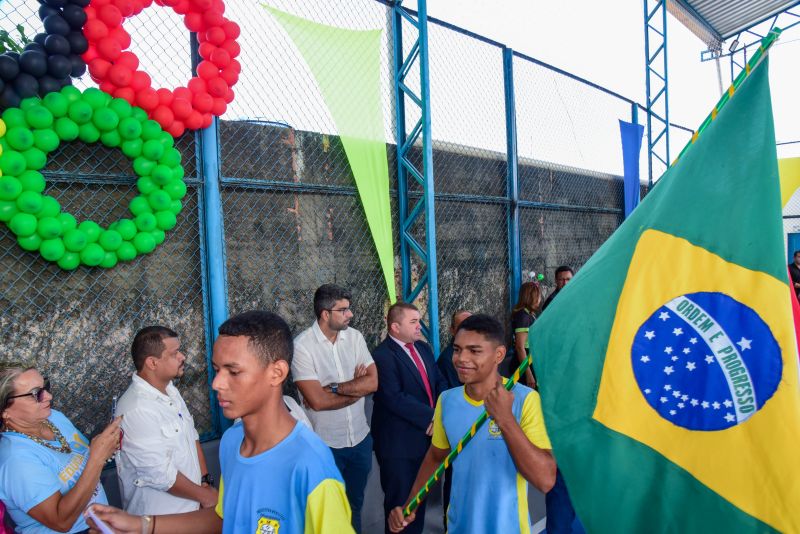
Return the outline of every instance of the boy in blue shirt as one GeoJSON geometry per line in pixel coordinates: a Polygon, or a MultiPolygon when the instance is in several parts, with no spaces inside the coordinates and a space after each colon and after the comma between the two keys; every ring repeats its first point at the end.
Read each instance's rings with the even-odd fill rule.
{"type": "Polygon", "coordinates": [[[241,417],[241,421],[226,431],[220,443],[220,461],[222,476],[217,506],[187,513],[159,516],[133,516],[111,507],[94,506],[94,512],[117,532],[135,534],[229,533],[332,534],[352,534],[350,510],[342,479],[329,448],[313,432],[290,415],[282,399],[282,387],[289,374],[293,349],[291,333],[285,321],[272,312],[254,311],[233,316],[220,326],[220,335],[214,345],[212,362],[215,374],[212,386],[225,416],[230,419],[241,417]]]}
{"type": "MultiPolygon", "coordinates": [[[[409,500],[416,494],[485,408],[490,418],[452,463],[453,479],[450,504],[447,511],[447,530],[455,534],[493,532],[529,534],[530,526],[527,499],[527,482],[546,493],[555,483],[556,467],[544,424],[538,393],[518,383],[508,392],[497,370],[506,353],[503,326],[491,316],[479,314],[467,318],[459,325],[454,342],[453,362],[460,380],[464,386],[446,391],[440,397],[435,409],[432,443],[417,475],[409,500]]],[[[389,522],[392,532],[399,532],[415,519],[414,514],[404,519],[401,506],[392,511],[389,522]]]]}

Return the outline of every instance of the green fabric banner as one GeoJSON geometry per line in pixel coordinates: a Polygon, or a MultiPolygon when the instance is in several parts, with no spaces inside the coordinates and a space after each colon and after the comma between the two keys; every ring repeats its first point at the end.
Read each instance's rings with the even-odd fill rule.
{"type": "Polygon", "coordinates": [[[357,187],[384,276],[390,301],[395,302],[394,260],[389,191],[389,177],[380,89],[380,52],[381,30],[358,31],[327,26],[303,19],[262,4],[279,22],[293,41],[309,66],[337,128],[354,175],[357,187]]]}

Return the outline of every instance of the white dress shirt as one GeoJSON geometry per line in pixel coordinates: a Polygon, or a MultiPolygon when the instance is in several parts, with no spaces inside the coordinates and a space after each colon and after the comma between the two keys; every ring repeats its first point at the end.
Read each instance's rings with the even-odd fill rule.
{"type": "MultiPolygon", "coordinates": [[[[304,331],[295,338],[292,371],[293,381],[318,380],[322,386],[353,380],[356,366],[361,365],[367,366],[375,364],[363,336],[359,331],[349,328],[339,332],[335,343],[331,343],[315,321],[312,326],[304,331]]],[[[351,405],[340,409],[319,411],[308,408],[307,414],[315,431],[329,447],[336,448],[352,447],[363,441],[369,432],[369,428],[365,413],[363,397],[351,405]]]]}
{"type": "Polygon", "coordinates": [[[121,426],[124,433],[121,452],[117,456],[116,464],[124,510],[135,515],[152,515],[177,513],[198,510],[199,502],[172,495],[166,492],[174,485],[178,471],[195,484],[201,484],[201,473],[196,443],[199,437],[194,427],[193,418],[179,392],[171,383],[166,387],[166,396],[135,373],[131,384],[118,402],[116,415],[124,415],[121,426]]]}

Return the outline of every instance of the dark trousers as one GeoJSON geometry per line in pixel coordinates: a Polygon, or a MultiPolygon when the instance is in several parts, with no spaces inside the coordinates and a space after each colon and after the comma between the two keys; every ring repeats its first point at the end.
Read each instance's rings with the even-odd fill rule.
{"type": "Polygon", "coordinates": [[[584,534],[585,532],[579,519],[576,515],[569,496],[565,482],[559,469],[557,475],[555,485],[546,495],[546,532],[549,534],[584,534]]]}
{"type": "MultiPolygon", "coordinates": [[[[409,459],[405,458],[377,458],[380,468],[380,480],[384,495],[385,527],[385,533],[389,534],[388,517],[392,509],[398,506],[404,506],[408,498],[418,471],[424,457],[424,455],[418,458],[409,459]]],[[[416,510],[416,518],[410,525],[403,530],[403,534],[419,534],[423,533],[426,500],[416,510]]]]}
{"type": "Polygon", "coordinates": [[[442,495],[443,517],[444,522],[445,532],[447,531],[447,514],[450,501],[452,478],[452,466],[447,468],[444,473],[444,479],[442,483],[442,495]]]}
{"type": "Polygon", "coordinates": [[[335,462],[344,480],[346,493],[352,512],[352,525],[357,534],[361,532],[361,514],[364,498],[364,494],[372,464],[372,438],[369,433],[362,441],[353,447],[343,448],[331,448],[335,462]]]}

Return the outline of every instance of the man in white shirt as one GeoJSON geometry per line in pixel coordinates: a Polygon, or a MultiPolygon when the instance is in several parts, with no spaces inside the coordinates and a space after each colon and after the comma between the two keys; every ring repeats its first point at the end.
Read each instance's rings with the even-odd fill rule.
{"type": "Polygon", "coordinates": [[[377,371],[362,334],[348,326],[353,316],[350,306],[351,295],[343,288],[327,283],[317,289],[314,296],[314,309],[317,320],[294,340],[294,357],[292,363],[293,379],[309,409],[307,413],[315,431],[332,450],[336,464],[342,475],[352,511],[352,521],[355,531],[360,533],[361,513],[365,488],[372,463],[372,441],[364,407],[364,397],[374,392],[378,385],[377,371]]]}
{"type": "Polygon", "coordinates": [[[217,505],[218,494],[209,475],[192,416],[172,380],[183,375],[186,356],[180,351],[180,339],[173,330],[160,326],[149,326],[136,333],[132,344],[131,351],[136,371],[133,375],[131,384],[119,401],[115,415],[124,415],[121,427],[124,433],[122,447],[116,463],[124,509],[132,514],[151,515],[187,512],[217,505]]]}

